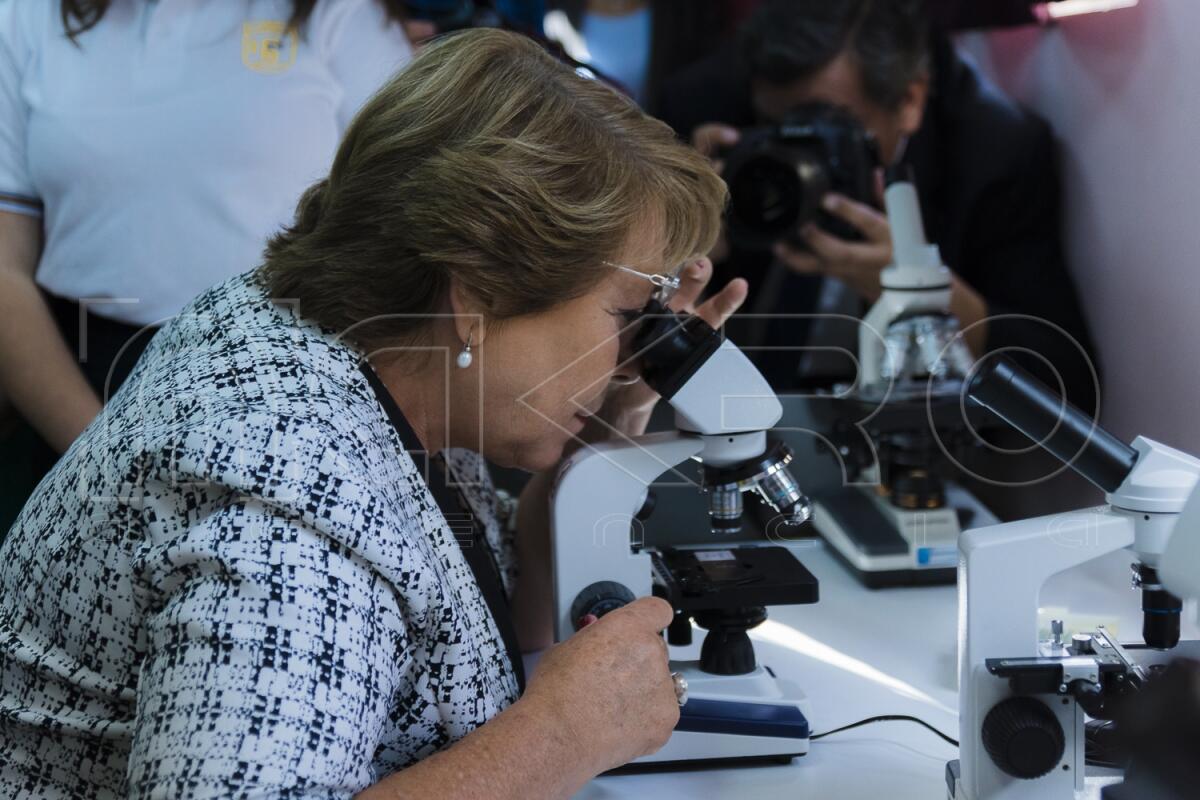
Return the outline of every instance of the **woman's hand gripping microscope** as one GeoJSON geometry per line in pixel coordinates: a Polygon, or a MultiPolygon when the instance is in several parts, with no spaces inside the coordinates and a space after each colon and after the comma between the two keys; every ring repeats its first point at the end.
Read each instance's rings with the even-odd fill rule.
{"type": "Polygon", "coordinates": [[[1180,642],[1181,597],[1200,595],[1200,459],[1139,436],[1129,447],[1097,427],[1092,420],[1013,365],[999,359],[987,361],[968,382],[967,395],[1036,442],[1107,493],[1105,506],[969,530],[960,538],[959,629],[960,759],[947,766],[948,795],[959,800],[1068,800],[1097,796],[1098,771],[1088,775],[1090,736],[1087,720],[1112,721],[1120,705],[1129,708],[1172,655],[1196,654],[1196,642],[1180,642]],[[1058,622],[1054,641],[1038,642],[1039,591],[1050,576],[1126,547],[1134,555],[1134,586],[1142,591],[1144,645],[1122,645],[1105,629],[1079,632],[1063,642],[1058,622]]]}
{"type": "Polygon", "coordinates": [[[571,636],[586,615],[600,616],[639,597],[655,594],[668,600],[677,611],[670,640],[690,635],[692,619],[708,630],[699,661],[672,662],[671,668],[688,680],[688,698],[670,742],[657,753],[639,761],[656,763],[737,759],[788,760],[808,750],[808,700],[796,685],[757,663],[747,630],[764,621],[768,605],[817,602],[817,580],[783,547],[731,547],[657,550],[644,546],[639,519],[654,480],[691,458],[702,462],[713,534],[735,533],[740,529],[743,492],[753,491],[789,523],[800,524],[809,518],[809,504],[787,469],[792,451],[766,434],[783,414],[774,391],[743,353],[698,317],[674,314],[653,301],[647,308],[634,346],[644,379],[675,410],[676,430],[584,447],[565,462],[557,478],[551,504],[551,537],[554,581],[556,642],[571,636]]]}

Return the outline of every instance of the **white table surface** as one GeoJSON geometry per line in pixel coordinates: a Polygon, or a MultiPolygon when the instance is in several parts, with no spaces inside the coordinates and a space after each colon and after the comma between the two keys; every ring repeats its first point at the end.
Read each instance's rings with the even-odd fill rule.
{"type": "MultiPolygon", "coordinates": [[[[871,716],[896,713],[917,716],[958,740],[956,672],[956,589],[952,586],[868,590],[857,583],[820,543],[795,546],[796,555],[820,581],[820,602],[814,605],[771,608],[768,621],[751,633],[759,661],[800,684],[812,699],[812,727],[815,734],[871,716]]],[[[790,764],[598,777],[583,788],[577,798],[723,798],[886,798],[890,800],[928,800],[945,797],[944,763],[958,756],[956,749],[913,722],[876,723],[813,742],[807,755],[790,764]]],[[[1068,606],[1073,614],[1097,615],[1119,624],[1118,634],[1123,641],[1140,641],[1140,596],[1129,585],[1130,553],[1117,552],[1057,577],[1043,589],[1042,606],[1068,606]]],[[[673,657],[696,658],[700,639],[687,649],[673,648],[673,657]]]]}

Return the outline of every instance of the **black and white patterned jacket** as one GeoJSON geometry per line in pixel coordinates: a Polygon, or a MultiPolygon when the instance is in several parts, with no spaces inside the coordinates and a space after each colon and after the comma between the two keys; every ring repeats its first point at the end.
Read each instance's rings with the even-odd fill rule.
{"type": "MultiPolygon", "coordinates": [[[[269,302],[249,274],[209,290],[157,335],[129,380],[40,486],[0,548],[0,797],[179,797],[343,798],[457,740],[516,700],[519,683],[498,628],[454,535],[361,369],[359,353],[285,308],[269,302]]],[[[510,542],[500,523],[481,458],[458,450],[449,458],[508,586],[514,577],[510,542]]]]}

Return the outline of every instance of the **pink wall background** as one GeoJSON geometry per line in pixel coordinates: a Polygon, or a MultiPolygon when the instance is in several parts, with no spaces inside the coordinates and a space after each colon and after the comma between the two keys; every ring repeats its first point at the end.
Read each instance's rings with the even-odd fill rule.
{"type": "Polygon", "coordinates": [[[1200,452],[1200,3],[1196,0],[1142,0],[1139,7],[1066,19],[1052,28],[1025,28],[963,37],[961,44],[999,84],[1051,122],[1060,140],[1066,202],[1065,224],[1071,270],[1081,290],[1104,369],[1102,423],[1125,441],[1140,433],[1196,454],[1200,452]]]}

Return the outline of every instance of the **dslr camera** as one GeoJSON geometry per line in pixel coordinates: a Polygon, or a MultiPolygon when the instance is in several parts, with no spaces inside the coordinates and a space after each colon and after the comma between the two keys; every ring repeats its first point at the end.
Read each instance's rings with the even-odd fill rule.
{"type": "Polygon", "coordinates": [[[858,240],[862,237],[854,227],[824,211],[820,203],[826,193],[835,192],[876,207],[875,173],[881,162],[875,138],[848,112],[830,104],[816,103],[797,107],[780,124],[744,131],[737,145],[728,152],[723,176],[731,194],[726,223],[731,244],[749,249],[768,249],[781,240],[799,249],[807,249],[799,235],[799,230],[811,222],[840,239],[858,240]]]}

